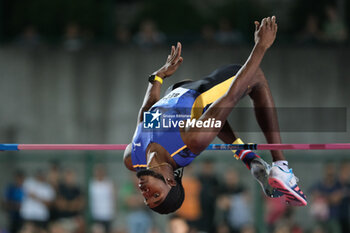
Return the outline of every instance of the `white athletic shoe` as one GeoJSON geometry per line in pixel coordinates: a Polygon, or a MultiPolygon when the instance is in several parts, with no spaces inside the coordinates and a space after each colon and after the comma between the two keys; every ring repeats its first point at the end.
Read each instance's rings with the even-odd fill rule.
{"type": "Polygon", "coordinates": [[[271,168],[271,166],[262,159],[260,158],[254,158],[250,164],[251,170],[251,172],[253,176],[258,182],[261,186],[266,196],[273,198],[281,197],[284,194],[280,192],[275,188],[271,187],[269,183],[269,175],[271,168]]]}
{"type": "Polygon", "coordinates": [[[306,206],[307,204],[306,196],[305,195],[297,185],[298,179],[293,173],[291,168],[289,171],[284,171],[283,169],[276,165],[275,165],[271,168],[268,181],[271,186],[281,192],[285,195],[286,201],[289,205],[296,206],[306,206]]]}

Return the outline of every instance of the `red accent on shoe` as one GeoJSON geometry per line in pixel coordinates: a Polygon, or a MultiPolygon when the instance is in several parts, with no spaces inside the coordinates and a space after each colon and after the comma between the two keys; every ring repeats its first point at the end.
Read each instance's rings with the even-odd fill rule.
{"type": "Polygon", "coordinates": [[[269,183],[272,187],[285,194],[286,196],[286,200],[290,205],[297,206],[306,206],[308,202],[295,191],[291,188],[285,185],[281,180],[274,178],[269,177],[269,183]]]}

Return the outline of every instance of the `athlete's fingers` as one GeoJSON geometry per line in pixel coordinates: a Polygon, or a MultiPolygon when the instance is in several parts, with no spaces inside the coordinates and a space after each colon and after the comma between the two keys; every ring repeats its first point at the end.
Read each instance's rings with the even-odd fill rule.
{"type": "Polygon", "coordinates": [[[175,52],[175,53],[172,60],[172,64],[176,64],[178,59],[181,55],[181,45],[178,41],[177,46],[175,52]]]}
{"type": "Polygon", "coordinates": [[[258,31],[260,25],[261,24],[257,21],[254,22],[255,26],[255,31],[258,31]]]}
{"type": "Polygon", "coordinates": [[[179,50],[178,46],[179,45],[177,45],[174,52],[173,57],[173,59],[176,59],[178,52],[178,48],[179,50]]]}
{"type": "Polygon", "coordinates": [[[171,49],[171,56],[173,56],[175,51],[175,46],[172,46],[171,49]]]}
{"type": "Polygon", "coordinates": [[[271,20],[273,25],[274,24],[276,23],[276,17],[274,16],[272,16],[271,20]]]}
{"type": "Polygon", "coordinates": [[[261,24],[260,29],[262,27],[266,27],[266,18],[263,18],[261,22],[261,24]]]}
{"type": "Polygon", "coordinates": [[[176,60],[176,56],[178,55],[176,55],[178,48],[174,46],[172,46],[172,52],[169,62],[171,62],[173,65],[175,58],[176,60]]]}
{"type": "Polygon", "coordinates": [[[270,29],[273,30],[274,29],[275,21],[274,23],[271,16],[270,21],[270,29]]]}
{"type": "Polygon", "coordinates": [[[266,25],[270,30],[271,28],[271,18],[269,17],[267,17],[266,21],[266,25]]]}
{"type": "Polygon", "coordinates": [[[274,33],[275,35],[277,31],[277,28],[276,17],[274,16],[273,15],[271,19],[272,23],[272,29],[274,33]]]}
{"type": "Polygon", "coordinates": [[[177,43],[178,51],[178,56],[177,54],[178,57],[181,56],[182,48],[182,46],[180,42],[177,43]]]}
{"type": "Polygon", "coordinates": [[[278,25],[276,23],[274,26],[274,34],[276,35],[278,29],[278,25]]]}
{"type": "Polygon", "coordinates": [[[176,49],[175,46],[172,46],[171,53],[171,59],[173,57],[176,49]]]}
{"type": "Polygon", "coordinates": [[[183,58],[181,57],[180,56],[176,64],[176,65],[180,65],[183,61],[183,58]]]}

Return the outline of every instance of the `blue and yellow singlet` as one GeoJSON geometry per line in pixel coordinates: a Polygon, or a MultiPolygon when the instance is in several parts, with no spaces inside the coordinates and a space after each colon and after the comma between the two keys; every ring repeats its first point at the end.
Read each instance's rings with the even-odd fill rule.
{"type": "Polygon", "coordinates": [[[192,119],[198,119],[212,103],[225,94],[228,89],[234,80],[236,74],[242,66],[236,65],[227,65],[216,70],[208,76],[201,80],[190,82],[186,82],[175,88],[173,86],[169,88],[171,91],[151,107],[147,113],[149,117],[139,124],[133,138],[131,157],[133,166],[136,171],[147,167],[146,154],[146,150],[149,144],[154,142],[159,144],[167,150],[179,167],[184,167],[191,163],[197,155],[191,152],[184,143],[181,137],[179,126],[180,122],[188,123],[192,119]],[[151,125],[153,123],[158,125],[151,125]]]}

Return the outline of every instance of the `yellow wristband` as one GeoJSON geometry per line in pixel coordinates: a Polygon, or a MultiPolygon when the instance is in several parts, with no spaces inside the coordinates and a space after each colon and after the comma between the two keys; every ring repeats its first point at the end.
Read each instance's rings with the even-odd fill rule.
{"type": "MultiPolygon", "coordinates": [[[[238,138],[231,144],[244,144],[244,142],[239,138],[238,138]]],[[[239,159],[238,155],[235,154],[237,150],[232,150],[233,154],[234,152],[234,157],[238,160],[239,159]]]]}
{"type": "Polygon", "coordinates": [[[159,82],[161,85],[163,83],[163,79],[160,77],[156,75],[155,76],[154,80],[159,82]]]}

